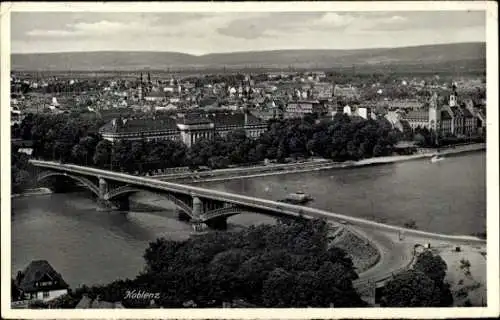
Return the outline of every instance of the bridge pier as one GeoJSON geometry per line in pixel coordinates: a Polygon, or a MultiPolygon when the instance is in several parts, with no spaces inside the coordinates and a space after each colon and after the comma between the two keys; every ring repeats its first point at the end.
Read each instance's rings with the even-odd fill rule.
{"type": "Polygon", "coordinates": [[[197,232],[201,232],[205,231],[208,227],[207,224],[198,219],[194,220],[192,220],[191,223],[194,231],[197,232]]]}
{"type": "Polygon", "coordinates": [[[120,197],[112,201],[119,211],[129,211],[130,209],[130,203],[128,195],[127,195],[120,197]]]}
{"type": "Polygon", "coordinates": [[[108,184],[106,180],[101,177],[99,177],[99,198],[104,199],[106,194],[108,193],[108,184]]]}
{"type": "Polygon", "coordinates": [[[197,232],[201,232],[207,229],[207,225],[201,220],[202,212],[203,214],[204,205],[200,199],[196,196],[192,196],[193,200],[193,206],[192,210],[193,218],[192,217],[191,222],[193,229],[197,232]]]}
{"type": "Polygon", "coordinates": [[[109,201],[104,199],[98,198],[97,199],[97,203],[98,209],[96,210],[101,211],[110,211],[114,209],[114,205],[109,201]]]}
{"type": "Polygon", "coordinates": [[[219,230],[227,230],[227,217],[217,217],[219,218],[212,219],[208,221],[206,221],[206,224],[209,228],[219,230]]]}

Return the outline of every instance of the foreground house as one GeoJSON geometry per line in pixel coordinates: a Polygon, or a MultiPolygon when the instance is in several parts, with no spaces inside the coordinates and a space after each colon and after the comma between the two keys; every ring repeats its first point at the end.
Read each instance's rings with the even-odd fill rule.
{"type": "Polygon", "coordinates": [[[19,273],[16,280],[17,285],[21,291],[24,298],[28,300],[36,300],[49,301],[68,293],[68,287],[69,287],[60,274],[56,272],[52,266],[45,260],[37,260],[31,262],[24,271],[19,273]]]}

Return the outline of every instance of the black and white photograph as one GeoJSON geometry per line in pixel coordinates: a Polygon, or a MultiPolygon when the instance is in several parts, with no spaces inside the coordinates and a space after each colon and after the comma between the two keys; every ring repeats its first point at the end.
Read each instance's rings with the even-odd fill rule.
{"type": "Polygon", "coordinates": [[[2,318],[71,318],[86,309],[137,309],[99,311],[91,318],[136,315],[144,308],[153,317],[180,317],[180,312],[201,318],[225,318],[235,310],[243,318],[294,318],[349,317],[375,317],[379,311],[398,309],[379,317],[409,317],[411,309],[423,318],[498,315],[498,41],[490,20],[497,22],[496,2],[443,2],[443,7],[423,1],[419,4],[329,3],[219,3],[131,4],[107,3],[54,3],[45,8],[19,3],[2,4],[2,176],[2,318]]]}

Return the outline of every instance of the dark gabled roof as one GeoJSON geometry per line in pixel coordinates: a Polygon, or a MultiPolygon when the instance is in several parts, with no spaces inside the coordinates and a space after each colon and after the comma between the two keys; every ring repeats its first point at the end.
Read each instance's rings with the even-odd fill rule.
{"type": "Polygon", "coordinates": [[[407,120],[421,120],[423,121],[428,119],[429,117],[429,115],[427,111],[417,110],[411,110],[413,111],[409,111],[404,118],[407,120]]]}
{"type": "Polygon", "coordinates": [[[464,115],[464,117],[469,118],[474,117],[474,115],[466,108],[462,108],[462,111],[464,115]]]}
{"type": "Polygon", "coordinates": [[[123,119],[116,119],[116,126],[113,125],[113,120],[107,123],[99,130],[103,133],[128,133],[144,131],[149,131],[172,130],[177,129],[177,121],[174,119],[165,117],[160,119],[128,119],[124,122],[123,119]]]}
{"type": "Polygon", "coordinates": [[[441,113],[441,119],[447,120],[452,119],[452,118],[448,111],[444,110],[442,110],[441,113]]]}
{"type": "Polygon", "coordinates": [[[209,96],[202,98],[199,102],[200,107],[203,107],[215,104],[218,100],[216,96],[209,96]]]}
{"type": "Polygon", "coordinates": [[[166,98],[166,94],[163,92],[157,91],[153,91],[148,93],[144,96],[147,97],[151,97],[166,98]]]}
{"type": "Polygon", "coordinates": [[[464,114],[462,114],[462,110],[458,107],[450,107],[450,108],[452,112],[454,117],[460,117],[464,114]]]}
{"type": "MultiPolygon", "coordinates": [[[[237,125],[243,126],[245,123],[245,113],[219,113],[214,116],[212,114],[211,118],[214,123],[216,127],[227,126],[239,126],[237,125]]],[[[247,124],[252,125],[259,124],[263,124],[264,122],[251,114],[247,114],[247,124]]]]}
{"type": "Polygon", "coordinates": [[[186,124],[190,125],[197,124],[208,124],[212,122],[207,115],[208,114],[201,114],[195,113],[197,114],[186,114],[184,117],[178,118],[178,123],[186,124]]]}
{"type": "Polygon", "coordinates": [[[55,282],[55,283],[50,286],[43,287],[44,291],[50,290],[67,289],[68,285],[64,280],[60,274],[56,272],[50,264],[45,260],[37,260],[31,262],[23,272],[23,277],[18,285],[21,290],[25,292],[34,292],[42,290],[42,288],[36,287],[34,283],[45,280],[46,277],[55,282]]]}

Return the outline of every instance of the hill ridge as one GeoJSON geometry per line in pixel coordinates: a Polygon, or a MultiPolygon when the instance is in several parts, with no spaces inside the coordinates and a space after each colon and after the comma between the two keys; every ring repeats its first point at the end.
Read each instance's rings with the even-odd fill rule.
{"type": "Polygon", "coordinates": [[[256,51],[245,51],[225,53],[212,53],[200,55],[169,51],[115,51],[111,50],[82,52],[32,53],[11,54],[12,70],[17,71],[31,70],[36,71],[54,71],[77,70],[85,71],[108,70],[132,70],[149,69],[182,68],[237,67],[287,67],[291,65],[295,67],[336,67],[356,65],[377,65],[412,64],[419,63],[424,64],[447,63],[455,61],[478,61],[486,59],[486,42],[457,43],[388,48],[358,49],[287,49],[256,51]]]}

